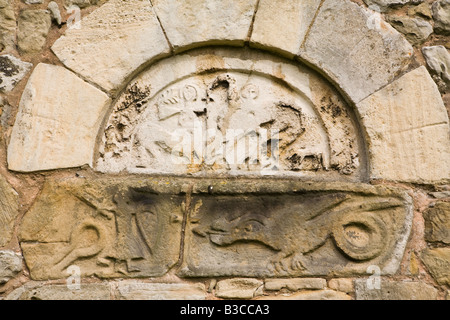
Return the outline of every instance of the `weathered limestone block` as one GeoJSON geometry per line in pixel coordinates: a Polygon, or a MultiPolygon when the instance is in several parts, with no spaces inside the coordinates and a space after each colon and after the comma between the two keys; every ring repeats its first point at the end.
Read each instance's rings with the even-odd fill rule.
{"type": "Polygon", "coordinates": [[[433,33],[433,27],[430,23],[423,19],[419,18],[410,18],[412,17],[393,15],[395,16],[389,16],[388,20],[395,29],[404,34],[406,38],[411,44],[415,45],[419,45],[426,41],[429,36],[433,33]]]}
{"type": "Polygon", "coordinates": [[[6,298],[8,300],[111,300],[111,291],[109,283],[101,283],[81,284],[79,289],[75,288],[71,288],[66,285],[56,285],[52,284],[48,285],[43,283],[36,282],[28,283],[10,293],[6,298]]]}
{"type": "Polygon", "coordinates": [[[266,279],[264,283],[265,289],[271,291],[278,291],[284,288],[286,288],[291,291],[296,291],[304,289],[312,290],[319,289],[325,289],[326,285],[326,280],[318,278],[295,278],[293,279],[266,279]]]}
{"type": "Polygon", "coordinates": [[[436,33],[447,34],[445,35],[450,34],[450,0],[441,0],[439,1],[435,1],[432,6],[433,18],[435,22],[435,26],[434,26],[436,33]]]}
{"type": "Polygon", "coordinates": [[[228,299],[250,299],[254,297],[257,289],[263,285],[263,281],[255,279],[247,278],[234,278],[232,279],[222,280],[217,282],[215,293],[217,297],[228,299]]]}
{"type": "Polygon", "coordinates": [[[448,50],[443,46],[433,46],[429,47],[423,47],[422,52],[426,60],[428,66],[434,74],[440,78],[440,80],[444,82],[444,85],[450,86],[450,54],[448,50]]]}
{"type": "Polygon", "coordinates": [[[192,211],[187,222],[183,264],[178,275],[191,277],[242,276],[270,278],[331,275],[342,276],[365,274],[368,266],[377,264],[386,274],[395,272],[401,259],[411,221],[411,213],[407,199],[391,190],[380,188],[372,189],[357,185],[352,187],[341,184],[323,183],[306,185],[287,180],[255,181],[241,179],[235,182],[229,181],[218,182],[203,180],[194,186],[191,202],[192,211]]]}
{"type": "Polygon", "coordinates": [[[0,285],[1,285],[7,282],[21,271],[22,271],[22,257],[16,254],[10,250],[2,250],[0,253],[0,285]]]}
{"type": "Polygon", "coordinates": [[[412,71],[360,102],[357,106],[365,132],[368,145],[370,169],[370,176],[374,179],[384,179],[415,182],[434,182],[450,178],[450,153],[449,122],[447,113],[436,85],[431,78],[426,69],[422,66],[412,71]]]}
{"type": "Polygon", "coordinates": [[[387,10],[392,7],[400,6],[408,4],[417,4],[422,2],[425,0],[364,0],[364,1],[371,9],[376,10],[374,9],[381,11],[379,12],[383,12],[387,10]]]}
{"type": "Polygon", "coordinates": [[[178,261],[181,236],[181,223],[183,215],[183,197],[179,195],[180,189],[172,190],[173,194],[164,191],[164,187],[170,186],[163,181],[147,179],[97,178],[91,182],[79,179],[47,183],[41,195],[24,218],[20,232],[19,239],[32,279],[39,280],[66,278],[68,268],[72,265],[80,267],[81,277],[95,275],[102,278],[127,277],[125,278],[160,276],[164,274],[178,261]]]}
{"type": "Polygon", "coordinates": [[[324,290],[319,290],[309,291],[307,290],[296,293],[290,294],[284,294],[276,296],[269,296],[265,297],[257,298],[257,300],[352,300],[352,297],[342,292],[338,292],[333,290],[326,289],[324,290]]]}
{"type": "Polygon", "coordinates": [[[430,4],[424,2],[419,5],[412,7],[408,9],[408,15],[412,16],[416,15],[415,16],[423,17],[427,19],[432,19],[432,13],[430,4]]]}
{"type": "Polygon", "coordinates": [[[300,58],[310,62],[329,76],[346,92],[350,99],[356,103],[363,99],[388,83],[409,64],[414,48],[392,27],[387,23],[383,21],[379,13],[363,8],[352,2],[343,0],[326,0],[321,7],[307,38],[300,51],[300,58]]]}
{"type": "Polygon", "coordinates": [[[110,100],[107,95],[79,78],[71,72],[61,67],[44,64],[39,64],[32,73],[20,101],[19,110],[8,147],[8,165],[10,170],[27,172],[31,171],[73,167],[81,166],[87,164],[92,165],[94,145],[99,126],[106,111],[110,100]]]}
{"type": "Polygon", "coordinates": [[[272,49],[279,51],[286,52],[293,56],[298,54],[299,49],[306,35],[321,2],[320,0],[295,1],[275,0],[260,0],[254,23],[250,43],[252,46],[272,49]]]}
{"type": "Polygon", "coordinates": [[[425,237],[426,241],[431,242],[439,242],[447,244],[450,244],[450,203],[446,202],[437,202],[434,207],[427,209],[423,214],[425,222],[425,237]]]}
{"type": "Polygon", "coordinates": [[[365,158],[353,113],[336,91],[323,79],[306,67],[293,64],[286,60],[252,50],[224,49],[199,49],[157,63],[132,81],[116,102],[106,123],[99,149],[99,157],[95,168],[101,172],[118,173],[123,171],[142,174],[158,173],[203,175],[213,173],[217,175],[273,175],[360,180],[365,168],[365,158]]]}
{"type": "Polygon", "coordinates": [[[368,280],[364,279],[355,279],[356,300],[437,300],[438,296],[438,290],[435,288],[423,282],[403,281],[393,281],[381,279],[379,288],[373,286],[368,284],[368,280]]]}
{"type": "Polygon", "coordinates": [[[49,11],[45,10],[25,10],[20,13],[18,20],[18,28],[17,39],[18,47],[21,53],[36,53],[42,50],[46,42],[47,36],[51,26],[51,17],[49,11]]]}
{"type": "Polygon", "coordinates": [[[144,64],[168,54],[170,49],[159,23],[149,1],[133,0],[111,0],[80,21],[82,27],[68,29],[65,35],[57,40],[52,47],[53,53],[69,68],[80,75],[85,79],[96,84],[106,90],[113,93],[120,89],[133,74],[144,64]]]}
{"type": "Polygon", "coordinates": [[[433,277],[439,284],[444,285],[450,285],[450,248],[437,248],[435,249],[431,249],[425,250],[422,256],[422,260],[430,272],[433,277]]]}
{"type": "Polygon", "coordinates": [[[153,283],[131,282],[126,281],[118,283],[118,298],[121,300],[206,300],[206,290],[204,285],[199,283],[195,284],[175,283],[153,283]]]}
{"type": "Polygon", "coordinates": [[[342,278],[338,279],[331,279],[328,283],[328,287],[331,289],[336,290],[342,292],[349,293],[354,291],[354,288],[353,279],[347,278],[342,278]]]}
{"type": "Polygon", "coordinates": [[[24,62],[11,55],[0,55],[0,92],[8,92],[12,91],[21,79],[29,72],[32,67],[31,63],[24,62]]]}
{"type": "Polygon", "coordinates": [[[169,40],[174,49],[182,48],[186,49],[189,47],[201,45],[205,43],[212,45],[216,44],[241,45],[247,40],[255,11],[257,2],[256,0],[249,0],[245,1],[235,0],[224,1],[216,0],[188,0],[184,1],[172,0],[153,0],[152,2],[154,9],[169,40]]]}
{"type": "Polygon", "coordinates": [[[9,51],[15,47],[16,29],[16,19],[13,6],[12,5],[12,0],[0,0],[0,52],[5,52],[9,51]]]}
{"type": "Polygon", "coordinates": [[[5,246],[11,239],[14,227],[15,219],[19,212],[18,209],[18,195],[16,191],[11,187],[2,175],[0,175],[0,247],[5,246]]]}

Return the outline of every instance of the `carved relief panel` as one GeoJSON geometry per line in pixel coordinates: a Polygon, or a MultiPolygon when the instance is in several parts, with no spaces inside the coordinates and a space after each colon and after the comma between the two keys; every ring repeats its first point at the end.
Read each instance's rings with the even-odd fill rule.
{"type": "Polygon", "coordinates": [[[231,50],[217,49],[216,63],[211,57],[211,53],[197,52],[174,61],[169,66],[162,63],[146,71],[130,84],[128,88],[117,101],[102,133],[96,169],[103,172],[129,172],[143,174],[167,174],[211,176],[238,175],[286,175],[302,177],[340,177],[356,180],[363,176],[364,160],[362,146],[351,110],[327,82],[306,68],[299,68],[282,60],[265,55],[261,57],[256,53],[251,51],[244,57],[231,50]],[[158,78],[164,72],[168,73],[167,77],[158,78]],[[261,66],[256,65],[263,58],[261,66]],[[209,63],[204,66],[205,59],[209,63]],[[197,67],[192,69],[191,64],[197,67]]]}

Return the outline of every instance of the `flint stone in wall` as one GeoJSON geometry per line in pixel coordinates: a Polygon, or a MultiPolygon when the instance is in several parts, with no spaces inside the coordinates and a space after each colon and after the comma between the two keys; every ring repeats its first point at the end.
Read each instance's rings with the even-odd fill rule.
{"type": "Polygon", "coordinates": [[[31,63],[24,62],[18,59],[11,55],[2,55],[0,58],[0,92],[8,92],[12,91],[21,79],[29,72],[32,67],[31,63]]]}

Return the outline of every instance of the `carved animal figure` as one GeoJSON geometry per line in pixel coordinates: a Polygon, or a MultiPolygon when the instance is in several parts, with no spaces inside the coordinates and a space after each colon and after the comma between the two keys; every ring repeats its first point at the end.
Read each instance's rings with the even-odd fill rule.
{"type": "Polygon", "coordinates": [[[350,200],[350,196],[345,194],[335,194],[313,198],[304,203],[297,203],[286,205],[275,212],[262,212],[258,210],[242,214],[235,218],[229,219],[224,215],[215,220],[206,230],[199,226],[193,230],[196,234],[204,237],[208,236],[211,242],[219,246],[229,246],[239,242],[258,242],[278,252],[267,266],[276,272],[288,271],[288,269],[302,271],[306,269],[304,265],[304,254],[311,252],[321,247],[332,234],[334,225],[338,223],[341,216],[358,211],[369,211],[385,209],[401,205],[397,202],[387,201],[378,198],[371,202],[361,205],[350,200]]]}

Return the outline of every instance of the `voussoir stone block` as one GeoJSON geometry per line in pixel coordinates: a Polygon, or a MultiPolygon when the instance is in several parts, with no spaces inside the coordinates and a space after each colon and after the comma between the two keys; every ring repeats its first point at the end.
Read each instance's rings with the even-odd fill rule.
{"type": "Polygon", "coordinates": [[[175,49],[182,47],[187,48],[200,45],[204,43],[213,44],[225,44],[242,45],[247,40],[257,4],[256,0],[241,1],[237,0],[226,1],[214,0],[189,0],[185,1],[171,0],[153,0],[152,3],[155,11],[170,42],[175,49]]]}
{"type": "Polygon", "coordinates": [[[80,28],[74,27],[68,30],[65,35],[56,41],[52,49],[59,59],[69,68],[79,74],[85,79],[96,84],[109,92],[114,92],[120,89],[121,85],[140,67],[146,63],[169,53],[170,49],[161,27],[149,1],[137,0],[111,0],[80,21],[80,28]]]}
{"type": "Polygon", "coordinates": [[[328,75],[332,80],[336,82],[352,101],[356,103],[387,84],[409,64],[414,48],[392,27],[382,19],[379,13],[364,8],[350,1],[338,0],[326,0],[321,7],[317,16],[310,30],[306,40],[299,51],[300,58],[311,63],[328,75]]]}
{"type": "Polygon", "coordinates": [[[86,164],[92,164],[93,150],[98,129],[110,100],[107,95],[79,78],[71,72],[61,67],[44,64],[39,64],[35,69],[30,78],[23,93],[8,149],[8,165],[10,170],[25,172],[82,166],[86,164]]]}
{"type": "Polygon", "coordinates": [[[370,176],[374,179],[385,179],[415,182],[428,182],[449,179],[449,160],[450,154],[449,121],[444,105],[436,85],[428,73],[426,68],[422,66],[409,73],[362,101],[357,105],[365,132],[367,136],[370,166],[370,176]]]}
{"type": "Polygon", "coordinates": [[[256,15],[251,40],[251,45],[256,47],[271,48],[277,51],[284,51],[296,56],[316,13],[322,0],[293,1],[277,0],[261,0],[256,15]]]}

